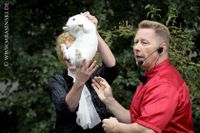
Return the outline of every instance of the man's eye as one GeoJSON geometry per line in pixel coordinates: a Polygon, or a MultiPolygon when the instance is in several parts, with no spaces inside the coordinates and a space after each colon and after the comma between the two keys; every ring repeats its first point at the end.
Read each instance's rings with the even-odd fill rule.
{"type": "Polygon", "coordinates": [[[147,45],[149,43],[147,42],[142,42],[142,45],[147,45]]]}
{"type": "Polygon", "coordinates": [[[134,40],[133,45],[135,45],[139,42],[137,41],[135,41],[134,40]]]}

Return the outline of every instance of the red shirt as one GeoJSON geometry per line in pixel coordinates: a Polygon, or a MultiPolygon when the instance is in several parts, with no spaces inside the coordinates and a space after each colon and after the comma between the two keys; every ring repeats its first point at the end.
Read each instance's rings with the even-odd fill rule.
{"type": "Polygon", "coordinates": [[[147,72],[145,72],[145,75],[149,80],[144,84],[139,85],[135,94],[132,101],[130,108],[131,120],[133,123],[137,123],[153,130],[159,133],[194,133],[192,121],[192,113],[190,101],[190,97],[188,89],[186,84],[179,73],[176,68],[171,65],[170,64],[168,59],[155,66],[154,68],[147,72]]]}

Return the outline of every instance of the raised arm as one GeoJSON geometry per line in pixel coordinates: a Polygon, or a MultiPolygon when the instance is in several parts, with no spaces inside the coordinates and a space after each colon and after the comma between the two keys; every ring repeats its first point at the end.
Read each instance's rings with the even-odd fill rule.
{"type": "Polygon", "coordinates": [[[93,79],[93,83],[92,85],[95,90],[97,94],[101,100],[109,109],[119,121],[124,123],[128,123],[132,122],[130,120],[130,114],[129,110],[126,109],[120,104],[119,103],[113,96],[112,94],[112,90],[110,86],[105,79],[104,79],[100,77],[96,77],[93,79]]]}
{"type": "Polygon", "coordinates": [[[82,91],[84,85],[87,81],[91,75],[97,68],[96,61],[93,61],[87,62],[84,60],[83,60],[78,68],[77,67],[76,74],[76,79],[72,87],[67,95],[66,94],[65,100],[66,104],[67,104],[70,111],[73,112],[76,110],[77,106],[78,106],[82,91]]]}
{"type": "MultiPolygon", "coordinates": [[[[115,58],[112,52],[106,43],[99,34],[97,31],[98,45],[98,50],[102,57],[103,61],[107,67],[111,67],[115,66],[116,62],[115,58]]],[[[96,25],[97,28],[98,21],[96,17],[88,13],[87,16],[88,19],[96,25]]]]}
{"type": "Polygon", "coordinates": [[[116,65],[116,61],[114,56],[110,48],[109,47],[102,38],[99,34],[100,33],[97,33],[98,41],[98,49],[102,57],[103,61],[107,67],[112,67],[116,65]]]}

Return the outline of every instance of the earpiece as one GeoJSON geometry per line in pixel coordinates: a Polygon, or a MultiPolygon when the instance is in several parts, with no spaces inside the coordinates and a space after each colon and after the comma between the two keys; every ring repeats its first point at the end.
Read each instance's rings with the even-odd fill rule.
{"type": "Polygon", "coordinates": [[[159,47],[157,50],[160,55],[163,51],[163,47],[159,47]]]}

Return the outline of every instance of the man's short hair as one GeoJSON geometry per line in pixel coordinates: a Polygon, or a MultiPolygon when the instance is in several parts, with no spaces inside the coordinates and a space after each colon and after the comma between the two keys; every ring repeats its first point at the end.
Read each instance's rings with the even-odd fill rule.
{"type": "Polygon", "coordinates": [[[169,30],[166,26],[158,22],[149,20],[144,20],[140,22],[138,26],[138,29],[143,28],[150,28],[155,30],[155,33],[165,40],[167,44],[168,43],[169,44],[171,37],[169,30]]]}

